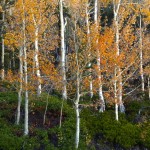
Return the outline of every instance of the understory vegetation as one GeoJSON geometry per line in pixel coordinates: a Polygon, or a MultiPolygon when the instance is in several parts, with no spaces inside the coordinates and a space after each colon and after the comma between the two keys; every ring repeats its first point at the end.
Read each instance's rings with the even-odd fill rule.
{"type": "MultiPolygon", "coordinates": [[[[30,97],[29,108],[29,136],[23,136],[24,112],[24,105],[22,105],[21,110],[21,122],[19,126],[15,125],[16,116],[17,96],[17,92],[1,92],[0,95],[0,145],[0,150],[74,150],[75,132],[75,126],[76,122],[75,117],[75,110],[72,106],[71,100],[70,102],[63,101],[62,125],[60,129],[60,112],[62,104],[62,101],[57,95],[53,96],[48,96],[47,94],[43,94],[38,98],[33,95],[30,97]],[[45,122],[43,125],[43,119],[47,102],[48,104],[46,114],[45,122]]],[[[87,149],[92,150],[101,149],[106,150],[104,149],[111,150],[109,149],[122,150],[135,149],[140,148],[138,149],[150,148],[150,113],[149,108],[150,104],[149,100],[146,100],[146,95],[142,101],[125,101],[126,109],[126,114],[119,114],[120,120],[118,121],[115,120],[115,114],[112,106],[107,105],[107,111],[103,113],[99,113],[96,108],[92,107],[81,108],[80,112],[81,114],[81,128],[79,149],[83,150],[87,149]]],[[[91,101],[89,100],[86,97],[86,101],[91,101]]],[[[83,101],[84,104],[84,98],[83,101]]]]}

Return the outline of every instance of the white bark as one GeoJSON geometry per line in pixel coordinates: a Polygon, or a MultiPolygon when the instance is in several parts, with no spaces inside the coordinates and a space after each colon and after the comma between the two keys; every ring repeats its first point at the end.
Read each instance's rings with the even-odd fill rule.
{"type": "MultiPolygon", "coordinates": [[[[99,98],[101,105],[100,109],[99,110],[100,112],[104,112],[105,110],[105,104],[102,88],[102,84],[101,69],[101,63],[100,65],[101,61],[101,58],[99,50],[97,48],[97,61],[98,71],[98,75],[99,83],[98,81],[99,86],[99,90],[98,88],[99,94],[99,98]]],[[[94,7],[94,21],[96,25],[97,31],[98,33],[98,2],[99,1],[95,0],[94,7]]],[[[98,46],[98,40],[97,38],[96,43],[98,46]]]]}
{"type": "Polygon", "coordinates": [[[28,127],[28,79],[27,64],[27,56],[26,41],[26,34],[25,30],[26,26],[25,17],[25,7],[24,0],[22,0],[23,12],[24,13],[23,16],[23,44],[24,60],[24,74],[25,90],[25,113],[24,128],[24,135],[28,135],[29,132],[28,127]]]}
{"type": "MultiPolygon", "coordinates": [[[[86,8],[86,19],[87,33],[87,49],[90,49],[91,42],[90,37],[90,29],[89,18],[88,5],[89,5],[87,1],[86,8]]],[[[91,68],[89,69],[90,75],[89,77],[90,81],[90,96],[92,99],[93,95],[93,83],[91,74],[92,70],[91,68]]],[[[89,52],[89,60],[91,57],[91,52],[89,52]]]]}
{"type": "Polygon", "coordinates": [[[76,43],[76,23],[75,21],[75,25],[74,40],[75,45],[76,59],[77,71],[76,76],[77,80],[76,78],[76,98],[75,103],[76,117],[76,132],[75,143],[75,147],[77,150],[79,145],[80,131],[80,113],[79,108],[80,94],[80,77],[79,68],[78,53],[78,49],[76,43]]]}
{"type": "Polygon", "coordinates": [[[22,93],[22,89],[20,87],[18,94],[18,100],[17,113],[17,117],[16,124],[19,125],[20,121],[20,111],[22,99],[22,95],[21,97],[22,93]]]}
{"type": "Polygon", "coordinates": [[[105,110],[105,103],[102,91],[102,83],[99,88],[99,97],[101,101],[101,106],[99,110],[99,112],[104,112],[105,110]]]}
{"type": "Polygon", "coordinates": [[[115,106],[115,118],[118,122],[119,119],[118,114],[118,106],[117,93],[117,81],[116,76],[117,78],[116,71],[116,66],[115,68],[115,72],[114,73],[115,77],[114,82],[114,92],[115,106]]]}
{"type": "MultiPolygon", "coordinates": [[[[125,108],[123,104],[122,97],[122,77],[121,70],[119,66],[115,65],[115,73],[116,71],[115,79],[115,83],[114,83],[116,87],[116,89],[115,93],[116,97],[119,101],[120,112],[123,112],[121,113],[125,112],[125,108]],[[117,73],[119,76],[119,78],[117,79],[117,75],[116,77],[117,73]],[[118,87],[118,97],[117,94],[117,87],[118,87]],[[117,80],[118,80],[118,84],[120,85],[117,86],[117,80]]],[[[121,3],[121,0],[119,0],[118,4],[116,4],[113,0],[114,9],[113,7],[114,17],[115,30],[115,34],[116,40],[115,38],[116,50],[117,50],[116,54],[117,58],[120,54],[119,41],[120,37],[119,36],[119,24],[118,15],[121,3]]],[[[116,112],[118,109],[118,100],[116,106],[116,112]]],[[[117,116],[116,118],[117,121],[117,116]]],[[[115,114],[117,115],[117,113],[115,114]]]]}
{"type": "MultiPolygon", "coordinates": [[[[28,135],[29,132],[28,127],[28,91],[26,88],[25,93],[25,116],[24,129],[24,135],[28,135]]],[[[25,75],[25,82],[27,82],[27,77],[26,76],[28,75],[25,75]]],[[[25,72],[25,74],[26,74],[26,73],[25,72]]]]}
{"type": "Polygon", "coordinates": [[[116,102],[115,107],[115,118],[118,122],[119,119],[118,114],[118,104],[116,102]]]}
{"type": "Polygon", "coordinates": [[[41,16],[39,20],[36,20],[36,19],[33,13],[33,10],[31,9],[33,19],[35,30],[35,34],[34,32],[35,38],[34,44],[35,48],[34,60],[33,71],[34,74],[34,65],[35,65],[37,80],[37,96],[40,96],[41,94],[41,89],[42,91],[41,84],[41,75],[39,65],[39,57],[38,59],[39,55],[39,27],[41,23],[41,16]]]}
{"type": "Polygon", "coordinates": [[[35,54],[34,59],[35,61],[36,73],[38,80],[37,95],[38,96],[40,96],[41,92],[41,76],[39,66],[39,59],[38,58],[39,52],[38,37],[39,29],[36,25],[35,29],[36,27],[35,32],[35,54]]]}
{"type": "Polygon", "coordinates": [[[119,66],[118,70],[119,74],[119,84],[118,89],[119,87],[118,92],[119,106],[119,108],[121,113],[125,113],[125,107],[123,103],[122,96],[122,89],[123,85],[122,80],[121,70],[119,66]]]}
{"type": "Polygon", "coordinates": [[[20,61],[19,66],[20,64],[19,68],[20,78],[20,84],[19,82],[20,85],[18,93],[18,102],[17,113],[17,117],[16,124],[19,125],[20,121],[20,111],[22,99],[22,87],[23,73],[23,59],[22,61],[23,55],[23,51],[22,46],[19,51],[19,59],[20,61]]]}
{"type": "Polygon", "coordinates": [[[75,148],[78,149],[79,143],[80,127],[80,120],[79,107],[78,109],[79,105],[77,104],[75,105],[76,113],[76,137],[75,144],[75,148]]]}
{"type": "MultiPolygon", "coordinates": [[[[80,94],[80,83],[79,74],[78,57],[76,57],[77,64],[78,68],[77,73],[77,84],[76,91],[77,97],[75,103],[76,117],[76,133],[75,144],[75,148],[78,149],[79,143],[80,129],[80,113],[79,108],[80,94]]],[[[76,55],[78,55],[77,52],[76,55]]]]}
{"type": "Polygon", "coordinates": [[[144,87],[145,87],[144,83],[144,79],[143,66],[143,46],[142,33],[142,17],[140,13],[140,42],[139,40],[140,44],[140,70],[141,80],[142,90],[144,93],[144,87]]]}
{"type": "Polygon", "coordinates": [[[60,15],[61,29],[61,63],[62,77],[63,84],[62,95],[63,99],[67,99],[67,95],[66,80],[66,74],[65,61],[66,57],[65,59],[66,54],[65,45],[65,39],[64,35],[65,31],[65,27],[63,13],[63,0],[60,0],[60,15]]]}
{"type": "MultiPolygon", "coordinates": [[[[80,130],[80,114],[79,107],[80,93],[80,88],[79,90],[80,86],[79,72],[79,68],[77,71],[77,85],[76,89],[77,93],[76,91],[77,97],[75,103],[76,117],[76,133],[75,144],[75,148],[78,149],[79,144],[80,130]]],[[[77,64],[78,66],[78,57],[76,58],[77,64]]]]}

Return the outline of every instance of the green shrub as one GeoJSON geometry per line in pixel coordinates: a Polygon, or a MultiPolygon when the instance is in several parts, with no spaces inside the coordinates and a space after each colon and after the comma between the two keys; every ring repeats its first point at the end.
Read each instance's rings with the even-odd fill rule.
{"type": "Polygon", "coordinates": [[[3,150],[20,150],[23,142],[22,138],[20,138],[18,137],[13,135],[12,132],[13,128],[8,126],[7,124],[3,124],[3,126],[1,126],[0,131],[0,140],[1,138],[0,143],[0,149],[3,150]]]}
{"type": "Polygon", "coordinates": [[[147,123],[141,124],[141,141],[142,145],[143,145],[149,149],[150,149],[150,122],[145,122],[147,123]]]}
{"type": "Polygon", "coordinates": [[[140,108],[141,108],[141,103],[137,101],[131,101],[133,102],[129,102],[126,106],[126,110],[127,118],[129,121],[134,121],[135,118],[138,113],[140,108]]]}
{"type": "Polygon", "coordinates": [[[40,148],[40,144],[37,137],[29,137],[31,138],[27,137],[23,137],[24,140],[22,146],[24,150],[32,150],[39,149],[40,148]]]}
{"type": "Polygon", "coordinates": [[[91,141],[93,140],[96,135],[101,135],[99,136],[101,144],[101,145],[105,143],[105,141],[106,141],[113,144],[110,145],[119,144],[121,148],[122,147],[127,149],[131,148],[135,145],[138,144],[140,135],[140,131],[139,127],[128,122],[125,117],[126,117],[125,114],[119,114],[119,121],[116,121],[115,119],[115,115],[113,111],[108,111],[103,113],[95,114],[92,115],[89,110],[84,110],[82,115],[86,121],[87,130],[88,134],[90,134],[91,141]]]}
{"type": "Polygon", "coordinates": [[[16,92],[0,92],[0,102],[6,102],[10,104],[15,103],[13,102],[17,102],[18,98],[16,97],[18,97],[16,92]]]}
{"type": "Polygon", "coordinates": [[[8,134],[6,134],[0,133],[0,140],[1,138],[0,143],[0,149],[3,150],[20,150],[22,146],[23,140],[20,138],[13,136],[12,136],[8,134]]]}
{"type": "Polygon", "coordinates": [[[128,123],[126,124],[122,124],[118,130],[119,130],[118,135],[116,137],[116,143],[120,144],[121,146],[127,149],[129,149],[133,147],[134,145],[138,144],[140,135],[140,129],[135,125],[130,124],[132,123],[128,123]]]}
{"type": "MultiPolygon", "coordinates": [[[[131,123],[142,106],[148,106],[149,102],[145,101],[141,102],[134,101],[127,104],[126,109],[127,114],[119,114],[119,121],[115,121],[115,113],[112,107],[104,113],[100,113],[92,108],[83,108],[80,112],[80,138],[79,149],[83,150],[86,149],[96,149],[95,143],[100,145],[106,147],[106,145],[111,149],[115,148],[115,144],[125,149],[129,149],[136,145],[140,144],[146,146],[144,147],[150,148],[150,124],[148,121],[137,125],[131,123]]],[[[6,93],[0,93],[0,101],[1,107],[4,106],[0,113],[0,149],[5,150],[9,149],[15,150],[19,149],[30,150],[37,150],[41,149],[50,150],[75,150],[75,145],[76,119],[75,110],[72,106],[70,102],[68,105],[66,101],[64,101],[63,114],[64,116],[61,129],[58,125],[52,128],[47,129],[41,128],[34,128],[33,125],[30,129],[32,128],[32,133],[27,137],[23,137],[23,125],[17,126],[12,124],[11,118],[13,118],[14,114],[17,104],[17,93],[10,92],[6,93]]],[[[29,107],[30,112],[35,111],[41,114],[37,117],[44,115],[47,99],[48,101],[48,111],[56,113],[53,117],[59,117],[60,110],[62,105],[62,100],[57,97],[51,96],[47,96],[47,94],[43,94],[38,98],[35,96],[30,97],[30,109],[29,107]]],[[[148,115],[147,111],[143,111],[141,115],[148,115]]],[[[22,107],[24,104],[22,102],[22,107]]]]}

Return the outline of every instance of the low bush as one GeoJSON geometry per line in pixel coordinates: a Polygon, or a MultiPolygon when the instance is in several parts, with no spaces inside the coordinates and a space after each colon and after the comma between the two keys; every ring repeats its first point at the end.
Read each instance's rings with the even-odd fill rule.
{"type": "MultiPolygon", "coordinates": [[[[22,149],[27,150],[38,150],[42,149],[47,150],[74,150],[75,145],[76,119],[75,110],[72,106],[70,102],[68,105],[66,101],[63,102],[63,116],[62,125],[60,129],[59,126],[60,110],[62,106],[62,100],[57,97],[51,96],[47,96],[47,94],[43,94],[38,98],[35,96],[30,97],[30,101],[29,105],[30,109],[29,124],[29,136],[23,137],[23,115],[21,125],[18,126],[14,125],[14,120],[12,122],[12,118],[14,119],[15,111],[17,103],[17,93],[12,93],[0,93],[0,100],[1,107],[0,116],[0,150],[18,150],[22,149]],[[47,125],[43,126],[43,117],[47,102],[48,102],[47,113],[47,119],[49,119],[51,125],[54,121],[54,126],[47,125]],[[31,116],[35,119],[40,119],[41,126],[39,126],[38,122],[34,122],[38,120],[32,120],[31,116]]],[[[118,148],[127,150],[132,148],[136,145],[141,145],[144,147],[150,148],[150,124],[149,120],[144,120],[144,122],[137,123],[133,123],[133,121],[140,108],[143,106],[148,106],[149,102],[145,101],[143,103],[135,101],[129,103],[126,110],[127,114],[119,114],[119,121],[115,121],[115,112],[111,108],[103,113],[99,113],[98,111],[93,108],[84,108],[80,110],[80,129],[80,138],[79,149],[83,150],[88,149],[94,150],[98,148],[101,149],[116,149],[118,148]]],[[[141,112],[141,115],[149,115],[148,110],[141,112]]],[[[22,107],[24,105],[22,102],[22,107]]]]}
{"type": "Polygon", "coordinates": [[[146,122],[142,124],[140,124],[141,132],[141,144],[148,148],[149,150],[150,148],[150,121],[148,122],[146,122]]]}

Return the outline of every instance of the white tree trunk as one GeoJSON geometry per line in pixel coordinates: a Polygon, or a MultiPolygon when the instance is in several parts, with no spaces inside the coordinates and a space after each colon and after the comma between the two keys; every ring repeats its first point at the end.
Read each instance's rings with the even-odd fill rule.
{"type": "Polygon", "coordinates": [[[79,146],[79,142],[80,128],[80,120],[79,107],[78,109],[79,105],[77,104],[75,105],[76,113],[76,136],[75,143],[75,147],[77,150],[79,146]]]}
{"type": "MultiPolygon", "coordinates": [[[[24,135],[28,135],[29,132],[28,127],[28,91],[26,88],[25,93],[25,116],[24,129],[24,135]]],[[[25,75],[25,82],[27,82],[27,75],[25,75]]],[[[25,66],[25,68],[26,68],[26,67],[25,66]]],[[[26,73],[25,72],[25,74],[26,74],[26,73]]]]}
{"type": "Polygon", "coordinates": [[[118,70],[119,74],[119,84],[118,89],[119,87],[118,92],[119,106],[119,108],[121,113],[125,113],[125,107],[123,103],[122,96],[122,89],[123,85],[122,80],[121,70],[119,66],[118,70]]]}
{"type": "MultiPolygon", "coordinates": [[[[4,57],[5,51],[4,38],[3,31],[4,33],[4,27],[2,27],[2,52],[1,59],[2,67],[1,74],[1,78],[3,81],[5,76],[4,63],[4,57]]],[[[5,18],[5,12],[3,9],[2,16],[2,20],[4,24],[5,18]]],[[[5,1],[4,0],[4,2],[5,2],[5,1]]]]}
{"type": "Polygon", "coordinates": [[[60,15],[61,29],[61,63],[62,77],[63,87],[62,91],[62,95],[63,99],[67,99],[67,92],[66,83],[67,85],[66,80],[66,74],[65,61],[66,57],[65,59],[66,54],[65,45],[65,37],[64,39],[65,27],[63,13],[63,0],[60,0],[60,15]]]}
{"type": "Polygon", "coordinates": [[[99,98],[101,102],[101,106],[99,110],[99,112],[104,112],[105,110],[105,103],[102,91],[102,83],[99,88],[99,98]]]}
{"type": "Polygon", "coordinates": [[[36,75],[38,79],[37,95],[38,96],[40,96],[41,92],[41,76],[39,66],[39,59],[38,58],[39,52],[38,37],[39,29],[36,25],[35,34],[35,56],[34,56],[36,71],[36,75]]]}
{"type": "Polygon", "coordinates": [[[77,55],[78,55],[76,52],[76,59],[78,68],[77,73],[77,84],[76,91],[77,97],[75,103],[76,117],[76,133],[75,144],[75,148],[78,149],[79,144],[80,130],[80,113],[79,108],[80,94],[80,85],[79,72],[78,59],[77,55]]]}
{"type": "MultiPolygon", "coordinates": [[[[115,79],[115,83],[114,83],[116,87],[116,89],[115,93],[118,100],[116,100],[116,112],[118,109],[118,101],[119,99],[119,103],[120,111],[123,112],[125,111],[125,108],[123,104],[122,97],[122,77],[121,70],[119,66],[115,65],[115,74],[116,72],[115,79]],[[117,87],[117,81],[118,79],[118,84],[119,84],[117,87]],[[117,80],[117,76],[118,74],[118,78],[117,80]],[[117,96],[117,92],[118,90],[118,94],[117,96]]],[[[115,38],[116,50],[117,50],[116,54],[117,58],[120,54],[119,41],[120,37],[119,36],[119,28],[118,13],[120,8],[121,2],[121,0],[118,0],[120,1],[116,4],[113,0],[114,9],[113,7],[114,11],[113,9],[114,13],[114,18],[115,30],[115,34],[116,40],[115,38]]],[[[116,120],[118,120],[117,118],[116,116],[116,120]]],[[[117,113],[116,114],[117,116],[117,113]]]]}
{"type": "Polygon", "coordinates": [[[80,114],[79,107],[80,93],[80,88],[79,90],[80,85],[79,72],[77,71],[78,72],[77,75],[77,90],[76,88],[77,92],[77,96],[75,104],[76,116],[76,133],[75,144],[75,148],[78,149],[80,136],[80,114]]]}
{"type": "MultiPolygon", "coordinates": [[[[87,1],[86,8],[86,19],[87,33],[87,49],[90,49],[91,44],[90,35],[90,29],[89,18],[88,5],[89,5],[87,1]]],[[[93,95],[93,83],[91,74],[92,70],[91,68],[89,69],[90,75],[89,77],[90,81],[90,96],[92,99],[93,95]]],[[[91,61],[91,52],[89,52],[89,58],[91,61]]]]}
{"type": "MultiPolygon", "coordinates": [[[[105,110],[105,104],[102,88],[102,84],[101,69],[101,63],[100,65],[101,61],[101,58],[99,50],[97,48],[97,61],[98,71],[98,75],[99,83],[98,81],[99,87],[98,92],[99,90],[98,94],[99,92],[99,98],[101,105],[100,109],[99,110],[100,112],[104,112],[105,110]]],[[[98,33],[98,2],[99,1],[95,0],[94,7],[94,21],[96,25],[97,31],[98,33]]],[[[98,46],[98,40],[97,38],[96,43],[98,46]]]]}
{"type": "Polygon", "coordinates": [[[25,30],[26,26],[25,17],[25,7],[24,0],[22,0],[23,12],[23,44],[24,60],[24,74],[25,90],[25,113],[24,128],[24,135],[28,135],[29,132],[28,127],[28,79],[27,64],[27,56],[26,41],[26,34],[25,30]]]}
{"type": "Polygon", "coordinates": [[[142,34],[142,17],[140,13],[140,70],[141,80],[142,90],[144,93],[144,87],[145,87],[144,83],[144,79],[143,66],[143,47],[142,34]]]}
{"type": "Polygon", "coordinates": [[[77,68],[76,79],[77,77],[76,82],[76,99],[75,103],[76,117],[76,132],[75,143],[75,147],[77,150],[79,145],[80,131],[80,113],[79,108],[80,94],[80,77],[79,68],[78,53],[78,49],[76,43],[76,22],[73,24],[75,25],[74,38],[75,47],[76,57],[76,62],[77,68]]]}
{"type": "Polygon", "coordinates": [[[118,104],[116,102],[115,107],[115,118],[118,122],[119,119],[118,114],[118,104]]]}
{"type": "Polygon", "coordinates": [[[28,81],[27,66],[27,58],[26,47],[24,44],[24,71],[25,85],[25,117],[24,130],[24,134],[27,135],[28,135],[28,131],[29,133],[28,128],[28,81]]]}
{"type": "Polygon", "coordinates": [[[116,70],[116,66],[115,68],[115,72],[114,73],[115,77],[114,82],[114,92],[115,106],[115,118],[118,122],[119,119],[118,114],[118,105],[117,92],[117,81],[116,77],[117,79],[116,70]]]}
{"type": "Polygon", "coordinates": [[[19,68],[20,78],[20,84],[19,82],[20,85],[18,93],[18,102],[17,113],[17,117],[16,124],[19,125],[20,121],[20,111],[22,99],[22,87],[23,73],[23,59],[22,61],[23,55],[23,51],[22,46],[19,51],[19,57],[20,63],[18,64],[20,64],[19,68]]]}

